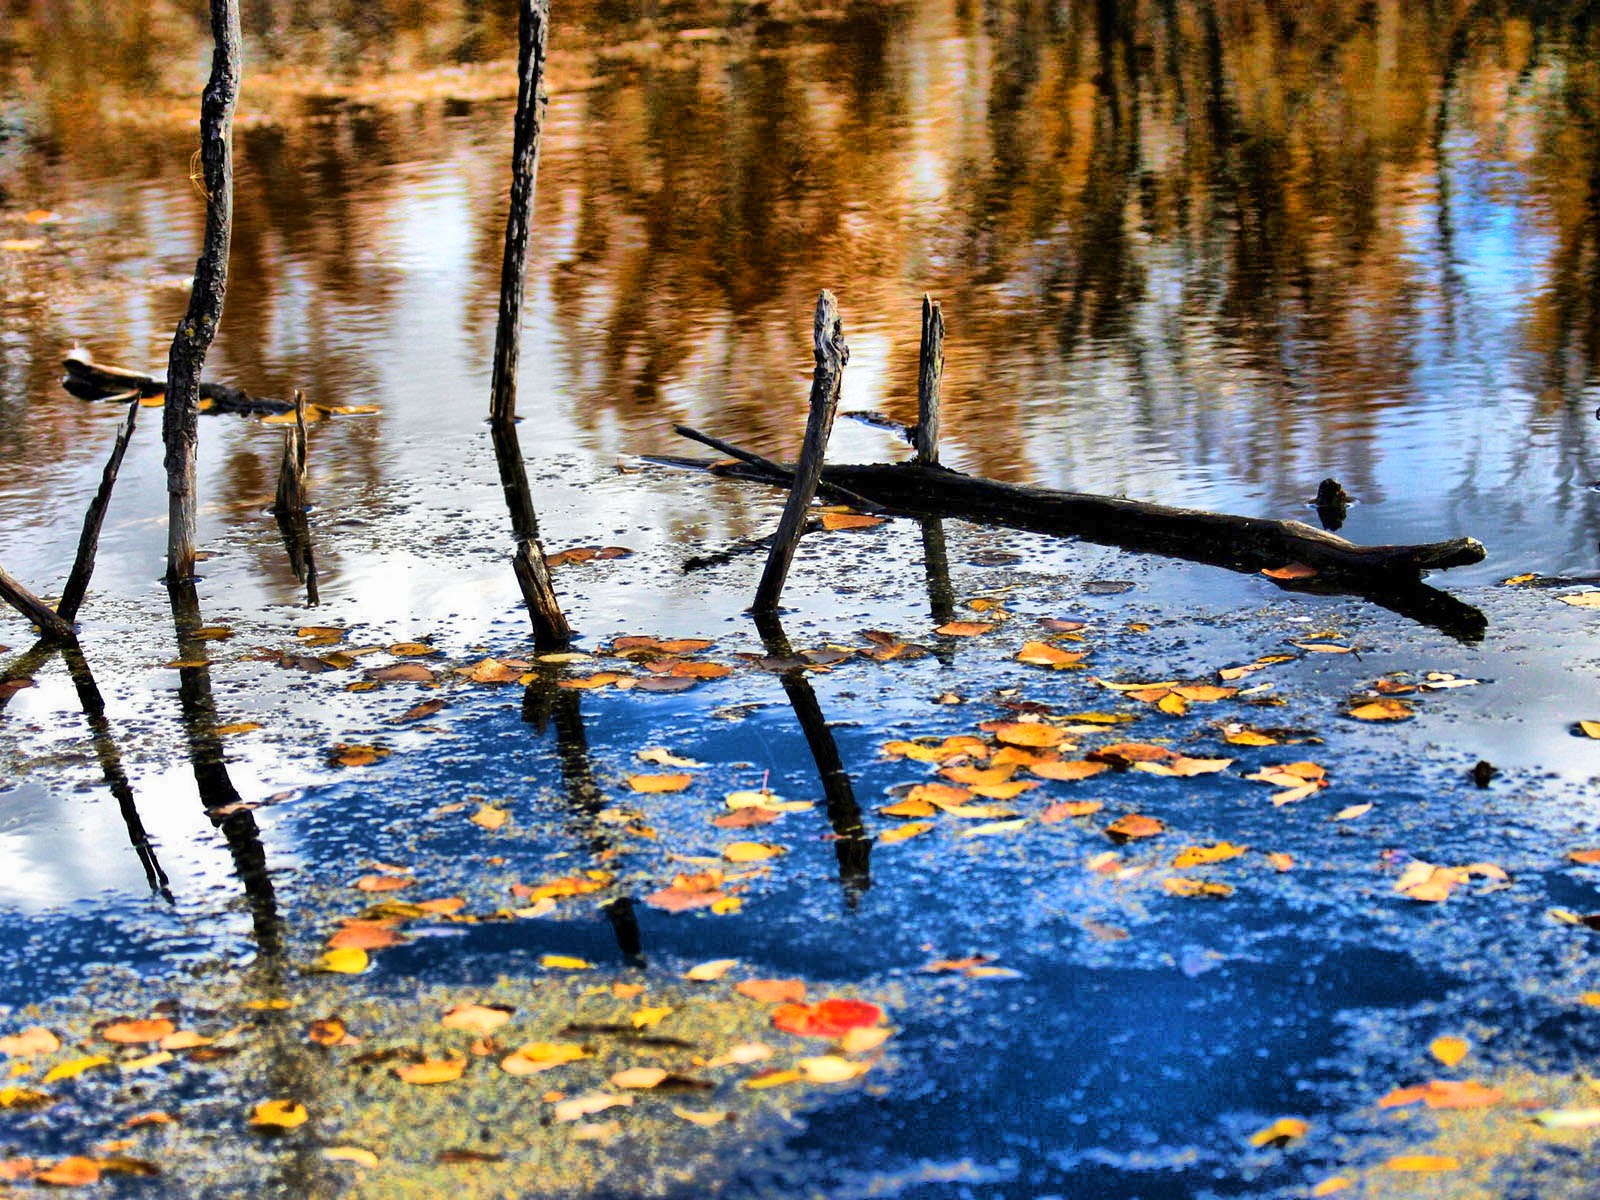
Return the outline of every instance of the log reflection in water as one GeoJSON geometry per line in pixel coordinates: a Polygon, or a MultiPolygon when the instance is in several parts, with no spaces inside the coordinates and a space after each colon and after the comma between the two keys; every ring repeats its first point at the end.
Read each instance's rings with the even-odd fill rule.
{"type": "Polygon", "coordinates": [[[200,799],[214,825],[224,836],[249,905],[260,959],[270,962],[281,960],[284,948],[277,898],[255,818],[231,780],[224,755],[207,660],[206,641],[198,635],[203,625],[196,589],[191,580],[169,579],[168,587],[179,650],[179,694],[187,746],[200,799]]]}
{"type": "MultiPolygon", "coordinates": [[[[846,905],[854,909],[862,894],[871,887],[870,856],[873,839],[867,834],[849,775],[844,768],[833,734],[827,723],[815,694],[800,665],[782,671],[780,679],[810,749],[824,793],[827,816],[835,837],[834,843],[846,905]]],[[[757,613],[754,620],[769,658],[792,661],[796,656],[776,613],[757,613]]]]}
{"type": "MultiPolygon", "coordinates": [[[[572,821],[571,826],[595,861],[602,861],[618,848],[599,815],[608,805],[602,788],[595,779],[582,710],[582,697],[579,691],[559,688],[560,671],[544,671],[525,688],[522,719],[541,732],[554,727],[557,755],[572,821]]],[[[642,968],[647,965],[633,899],[625,893],[605,904],[602,909],[611,925],[621,955],[627,966],[642,968]]]]}

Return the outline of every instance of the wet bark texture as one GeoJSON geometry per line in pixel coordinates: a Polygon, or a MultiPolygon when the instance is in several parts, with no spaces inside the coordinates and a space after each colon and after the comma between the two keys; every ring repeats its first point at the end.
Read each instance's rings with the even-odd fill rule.
{"type": "Polygon", "coordinates": [[[243,58],[238,0],[211,0],[210,11],[214,48],[210,77],[202,96],[201,115],[200,179],[206,199],[206,220],[202,255],[197,264],[187,309],[175,334],[169,356],[163,431],[169,500],[168,580],[190,579],[194,574],[197,513],[196,478],[200,376],[221,318],[226,290],[233,206],[232,124],[240,86],[243,58]]]}
{"type": "Polygon", "coordinates": [[[849,356],[835,296],[828,290],[821,291],[814,314],[814,348],[815,364],[807,426],[799,461],[789,485],[791,490],[758,588],[753,610],[758,613],[775,613],[804,525],[806,515],[821,478],[826,447],[838,406],[843,372],[849,356]]]}
{"type": "Polygon", "coordinates": [[[49,641],[64,644],[76,643],[76,634],[71,624],[64,620],[41,599],[0,567],[0,598],[24,615],[38,627],[42,637],[49,641]]]}
{"type": "Polygon", "coordinates": [[[519,94],[515,120],[510,201],[506,232],[491,391],[491,419],[498,423],[514,420],[526,260],[547,96],[544,87],[549,0],[519,0],[519,94]]]}
{"type": "Polygon", "coordinates": [[[67,622],[74,621],[85,597],[92,574],[104,519],[126,450],[136,424],[139,403],[136,397],[130,403],[127,415],[119,428],[96,495],[87,511],[74,564],[57,607],[58,615],[67,622]]]}

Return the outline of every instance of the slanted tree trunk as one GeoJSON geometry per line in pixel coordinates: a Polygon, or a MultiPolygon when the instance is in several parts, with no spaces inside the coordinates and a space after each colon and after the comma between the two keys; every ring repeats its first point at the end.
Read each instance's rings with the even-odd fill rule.
{"type": "Polygon", "coordinates": [[[206,357],[220,322],[226,290],[233,203],[232,123],[241,81],[243,56],[238,0],[209,0],[214,47],[210,77],[202,96],[200,128],[201,183],[207,200],[204,242],[186,312],[175,333],[169,357],[163,430],[169,499],[169,531],[167,577],[170,584],[194,575],[197,514],[196,475],[200,378],[206,357]]]}
{"type": "Polygon", "coordinates": [[[491,419],[499,424],[515,419],[517,373],[520,350],[521,313],[526,269],[526,259],[547,96],[544,87],[549,0],[519,0],[519,91],[514,130],[512,180],[504,252],[491,393],[491,419]]]}

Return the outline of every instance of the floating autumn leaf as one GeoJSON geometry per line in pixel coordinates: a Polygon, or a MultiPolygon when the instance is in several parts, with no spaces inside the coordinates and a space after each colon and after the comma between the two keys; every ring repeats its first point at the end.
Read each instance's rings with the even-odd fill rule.
{"type": "Polygon", "coordinates": [[[814,808],[814,803],[809,801],[786,801],[769,790],[743,790],[730,793],[725,797],[724,803],[731,810],[755,807],[778,813],[806,811],[814,808]]]}
{"type": "MultiPolygon", "coordinates": [[[[0,1110],[33,1111],[44,1109],[57,1103],[57,1098],[51,1094],[31,1088],[13,1085],[0,1088],[0,1110]]],[[[47,1074],[44,1082],[53,1082],[47,1074]]],[[[102,1064],[111,1061],[104,1058],[102,1064]]]]}
{"type": "Polygon", "coordinates": [[[1433,1040],[1429,1046],[1429,1052],[1434,1058],[1447,1067],[1455,1067],[1470,1053],[1470,1043],[1460,1037],[1450,1036],[1442,1036],[1433,1040]]]}
{"type": "Polygon", "coordinates": [[[864,529],[885,523],[883,517],[850,512],[824,512],[821,516],[822,529],[830,531],[864,529]]]}
{"type": "Polygon", "coordinates": [[[1315,653],[1343,654],[1353,652],[1353,647],[1333,642],[1321,641],[1291,641],[1290,644],[1305,651],[1315,653]]]}
{"type": "Polygon", "coordinates": [[[738,959],[717,959],[702,963],[695,966],[685,973],[685,978],[698,982],[708,982],[718,980],[732,968],[738,964],[738,959]]]}
{"type": "Polygon", "coordinates": [[[683,791],[693,783],[694,777],[687,773],[671,773],[669,774],[635,774],[627,777],[627,782],[631,790],[637,793],[671,793],[683,791]]]}
{"type": "Polygon", "coordinates": [[[1251,1135],[1249,1141],[1252,1146],[1258,1148],[1281,1148],[1303,1137],[1310,1129],[1309,1123],[1301,1119],[1284,1117],[1275,1121],[1270,1125],[1251,1135]]]}
{"type": "Polygon", "coordinates": [[[1171,895],[1187,898],[1225,898],[1232,895],[1234,889],[1228,884],[1182,877],[1169,877],[1163,881],[1164,889],[1171,895]]]}
{"type": "Polygon", "coordinates": [[[535,903],[545,899],[557,899],[589,894],[602,890],[615,880],[611,873],[599,869],[579,875],[561,877],[541,885],[533,886],[522,884],[513,884],[510,889],[513,895],[522,900],[535,903]]]}
{"type": "Polygon", "coordinates": [[[1026,768],[1031,774],[1053,781],[1076,781],[1092,777],[1110,769],[1109,763],[1097,761],[1081,760],[1063,760],[1051,762],[1040,762],[1029,764],[1026,768]]]}
{"type": "Polygon", "coordinates": [[[1180,851],[1173,860],[1172,867],[1181,869],[1227,861],[1243,855],[1248,848],[1225,841],[1206,846],[1190,846],[1180,851]]]}
{"type": "Polygon", "coordinates": [[[1282,852],[1267,853],[1268,862],[1279,872],[1286,872],[1292,869],[1294,865],[1294,859],[1290,854],[1282,852]]]}
{"type": "MultiPolygon", "coordinates": [[[[958,836],[965,838],[994,836],[1017,832],[1028,824],[1026,817],[1013,819],[992,821],[962,830],[958,836]]],[[[973,815],[970,812],[962,815],[973,815]]]]}
{"type": "Polygon", "coordinates": [[[722,829],[745,829],[758,827],[776,822],[781,818],[781,814],[767,809],[751,807],[712,817],[712,825],[722,829]]]}
{"type": "Polygon", "coordinates": [[[1049,824],[1058,823],[1066,819],[1091,815],[1104,809],[1101,801],[1064,801],[1050,804],[1040,813],[1038,818],[1042,823],[1049,824]]]}
{"type": "Polygon", "coordinates": [[[978,636],[992,631],[998,627],[997,622],[979,621],[951,621],[939,626],[934,630],[938,634],[950,637],[969,637],[978,636]]]}
{"type": "Polygon", "coordinates": [[[648,1090],[656,1087],[668,1078],[669,1073],[664,1069],[657,1067],[632,1067],[617,1072],[610,1076],[611,1085],[630,1090],[648,1090]]]}
{"type": "Polygon", "coordinates": [[[1156,836],[1165,831],[1165,825],[1158,819],[1138,814],[1128,814],[1119,818],[1106,828],[1106,835],[1119,843],[1156,836]]]}
{"type": "Polygon", "coordinates": [[[545,1072],[565,1064],[589,1057],[589,1052],[583,1045],[576,1043],[554,1043],[536,1042],[522,1046],[501,1060],[500,1066],[503,1071],[514,1076],[526,1076],[545,1072]]]}
{"type": "Polygon", "coordinates": [[[1306,564],[1298,562],[1293,562],[1277,568],[1265,568],[1261,570],[1261,574],[1272,579],[1284,581],[1293,581],[1314,578],[1318,573],[1316,569],[1306,564]]]}
{"type": "Polygon", "coordinates": [[[706,767],[705,763],[673,754],[663,747],[652,747],[635,751],[635,757],[644,762],[661,766],[690,769],[706,767]]]}
{"type": "Polygon", "coordinates": [[[52,1067],[43,1078],[42,1082],[47,1084],[75,1077],[89,1070],[110,1064],[112,1060],[105,1055],[89,1055],[76,1058],[52,1067]]]}
{"type": "Polygon", "coordinates": [[[409,874],[393,873],[376,873],[363,876],[357,879],[353,886],[365,892],[376,893],[398,891],[412,886],[418,881],[409,874]]]}
{"type": "Polygon", "coordinates": [[[909,758],[918,761],[943,763],[962,757],[981,759],[989,757],[989,746],[984,740],[971,735],[954,735],[935,742],[928,738],[915,741],[897,740],[886,742],[882,747],[883,752],[892,757],[909,758]]]}
{"type": "Polygon", "coordinates": [[[152,1018],[113,1022],[100,1029],[100,1036],[106,1040],[121,1044],[143,1044],[157,1042],[175,1031],[175,1024],[168,1018],[152,1018]]]}
{"type": "Polygon", "coordinates": [[[364,1148],[353,1146],[332,1146],[323,1148],[320,1153],[322,1158],[328,1161],[349,1162],[370,1168],[378,1167],[380,1160],[376,1154],[364,1148]]]}
{"type": "Polygon", "coordinates": [[[972,798],[972,792],[965,788],[934,781],[911,786],[901,803],[879,810],[891,815],[920,817],[932,815],[928,808],[964,803],[972,798]],[[915,806],[930,806],[925,808],[915,806]]]}
{"type": "Polygon", "coordinates": [[[353,947],[341,947],[327,950],[311,963],[309,969],[316,972],[343,974],[359,974],[366,970],[369,964],[369,957],[365,950],[353,947]]]}
{"type": "Polygon", "coordinates": [[[343,1044],[349,1035],[344,1022],[336,1017],[313,1020],[307,1028],[307,1039],[316,1045],[331,1046],[343,1044]]]}
{"type": "Polygon", "coordinates": [[[306,1122],[309,1115],[305,1106],[300,1102],[285,1098],[262,1101],[252,1109],[247,1123],[252,1127],[263,1129],[285,1130],[297,1128],[306,1122]]]}
{"type": "Polygon", "coordinates": [[[805,981],[798,979],[754,979],[742,981],[736,984],[734,990],[739,994],[763,1003],[779,1003],[798,1004],[804,1001],[806,990],[805,981]]]}
{"type": "Polygon", "coordinates": [[[703,908],[714,908],[729,897],[722,891],[723,875],[718,869],[691,874],[676,875],[671,886],[645,896],[644,903],[669,912],[680,912],[703,908]]]}
{"type": "Polygon", "coordinates": [[[1064,651],[1047,643],[1034,641],[1025,642],[1015,657],[1017,661],[1030,665],[1042,666],[1057,669],[1064,669],[1080,666],[1087,655],[1088,651],[1076,652],[1064,651]]]}
{"type": "Polygon", "coordinates": [[[1562,602],[1576,607],[1587,608],[1600,608],[1600,591],[1588,591],[1580,593],[1565,595],[1558,597],[1562,602]]]}
{"type": "Polygon", "coordinates": [[[33,1026],[11,1035],[0,1038],[0,1055],[11,1057],[34,1057],[52,1054],[61,1048],[62,1042],[51,1030],[42,1026],[33,1026]]]}
{"type": "Polygon", "coordinates": [[[793,1003],[780,1005],[772,1014],[772,1023],[775,1028],[801,1036],[832,1038],[842,1037],[852,1029],[875,1026],[882,1022],[883,1012],[878,1006],[864,1001],[842,998],[829,998],[812,1005],[793,1003]]]}
{"type": "Polygon", "coordinates": [[[1384,698],[1355,704],[1346,710],[1346,715],[1359,720],[1370,721],[1397,721],[1409,719],[1415,715],[1415,709],[1405,701],[1392,698],[1384,698]]]}
{"type": "MultiPolygon", "coordinates": [[[[1569,861],[1582,865],[1600,865],[1600,848],[1574,849],[1567,854],[1569,861]]],[[[4,1050],[4,1042],[0,1040],[0,1051],[4,1050]]]]}
{"type": "Polygon", "coordinates": [[[1600,739],[1600,721],[1581,720],[1576,723],[1577,731],[1587,737],[1594,739],[1600,739]]]}
{"type": "Polygon", "coordinates": [[[1124,742],[1111,744],[1090,752],[1086,757],[1091,761],[1102,762],[1121,768],[1126,768],[1137,762],[1162,762],[1177,759],[1179,755],[1167,748],[1145,743],[1124,742]]]}
{"type": "MultiPolygon", "coordinates": [[[[1003,800],[1013,799],[1025,792],[1042,786],[1036,781],[1012,781],[993,785],[974,785],[971,789],[974,794],[990,799],[1003,800]]],[[[947,808],[947,812],[954,811],[947,808]]]]}
{"type": "Polygon", "coordinates": [[[1545,1109],[1534,1113],[1532,1119],[1543,1128],[1559,1130],[1590,1129],[1600,1125],[1600,1108],[1592,1107],[1585,1108],[1545,1109]]]}
{"type": "Polygon", "coordinates": [[[631,677],[613,672],[600,672],[579,678],[562,679],[557,686],[564,689],[585,690],[596,689],[630,679],[631,677]]]}
{"type": "MultiPolygon", "coordinates": [[[[410,662],[391,665],[364,671],[364,679],[376,682],[412,682],[427,683],[434,682],[436,677],[433,671],[419,663],[410,662]]],[[[437,703],[442,707],[442,701],[437,703]]]]}
{"type": "Polygon", "coordinates": [[[1428,1108],[1451,1110],[1490,1107],[1504,1101],[1503,1089],[1488,1086],[1472,1081],[1448,1080],[1432,1080],[1424,1084],[1393,1090],[1379,1100],[1379,1107],[1385,1109],[1423,1102],[1428,1108]]]}
{"type": "Polygon", "coordinates": [[[330,764],[347,767],[359,767],[373,764],[388,756],[392,752],[387,748],[374,745],[339,743],[332,747],[329,753],[330,764]]]}
{"type": "Polygon", "coordinates": [[[1064,730],[1054,726],[1033,722],[999,722],[991,724],[986,722],[984,728],[992,734],[998,742],[1011,746],[1035,748],[1051,748],[1060,746],[1069,739],[1064,730]]]}
{"type": "Polygon", "coordinates": [[[671,1005],[643,1007],[630,1014],[631,1023],[636,1030],[655,1026],[676,1010],[671,1005]]]}
{"type": "Polygon", "coordinates": [[[510,814],[502,808],[487,804],[483,804],[467,819],[485,830],[494,831],[502,828],[511,821],[510,814]]]}
{"type": "Polygon", "coordinates": [[[871,1065],[866,1062],[852,1061],[837,1055],[798,1058],[796,1065],[809,1083],[838,1083],[854,1079],[867,1072],[871,1065]]]}
{"type": "Polygon", "coordinates": [[[1008,764],[1003,766],[982,768],[968,765],[941,768],[940,774],[956,783],[967,785],[990,786],[1006,782],[1016,770],[1015,765],[1008,764]]]}
{"type": "Polygon", "coordinates": [[[1231,725],[1224,728],[1224,740],[1230,744],[1260,747],[1280,744],[1277,738],[1269,734],[1243,726],[1231,725]]]}
{"type": "Polygon", "coordinates": [[[782,855],[785,851],[782,846],[749,841],[735,841],[724,846],[721,853],[724,860],[734,863],[744,863],[762,861],[782,855]]]}
{"type": "Polygon", "coordinates": [[[396,1065],[391,1070],[395,1077],[406,1083],[421,1086],[441,1084],[459,1079],[465,1070],[468,1060],[465,1056],[444,1059],[426,1059],[416,1062],[396,1065]]]}
{"type": "Polygon", "coordinates": [[[562,970],[587,970],[593,968],[593,964],[587,960],[579,957],[556,954],[545,954],[540,956],[539,965],[545,969],[562,970]]]}
{"type": "Polygon", "coordinates": [[[627,548],[616,546],[580,546],[566,549],[545,555],[546,566],[553,568],[570,564],[580,564],[600,560],[607,560],[630,556],[633,552],[627,548]]]}
{"type": "Polygon", "coordinates": [[[937,805],[940,811],[946,815],[963,819],[980,820],[993,820],[1013,817],[1017,814],[1015,810],[999,805],[973,804],[952,804],[947,803],[937,805]]]}
{"type": "Polygon", "coordinates": [[[327,944],[327,949],[357,948],[368,951],[388,948],[407,942],[407,938],[387,923],[352,919],[330,937],[327,944]]]}
{"type": "Polygon", "coordinates": [[[1374,805],[1369,802],[1347,806],[1335,813],[1332,819],[1336,821],[1346,821],[1358,819],[1371,811],[1374,805]]]}
{"type": "Polygon", "coordinates": [[[1474,863],[1459,867],[1443,867],[1421,860],[1412,860],[1395,885],[1395,890],[1413,900],[1428,902],[1440,902],[1448,898],[1455,887],[1465,884],[1474,876],[1485,878],[1497,883],[1506,883],[1510,878],[1503,869],[1492,863],[1474,863]]]}
{"type": "Polygon", "coordinates": [[[1131,764],[1131,769],[1155,775],[1171,777],[1189,777],[1218,773],[1226,769],[1234,760],[1227,758],[1195,758],[1179,755],[1165,762],[1153,761],[1140,761],[1131,764]]]}
{"type": "Polygon", "coordinates": [[[441,1024],[447,1028],[481,1034],[486,1034],[500,1028],[509,1022],[516,1009],[509,1006],[466,1003],[451,1007],[441,1017],[441,1024]]]}
{"type": "Polygon", "coordinates": [[[567,1123],[616,1107],[630,1107],[633,1103],[632,1095],[592,1092],[558,1102],[554,1107],[553,1117],[556,1122],[567,1123]]]}
{"type": "Polygon", "coordinates": [[[877,840],[880,845],[889,845],[905,841],[923,834],[934,828],[933,822],[923,821],[913,821],[906,824],[886,830],[877,835],[877,840]]]}
{"type": "MultiPolygon", "coordinates": [[[[101,1176],[101,1165],[97,1160],[82,1156],[73,1156],[60,1160],[52,1166],[33,1175],[34,1181],[54,1186],[69,1187],[84,1186],[97,1183],[101,1176]]],[[[0,249],[6,248],[4,243],[0,243],[0,249]]]]}
{"type": "Polygon", "coordinates": [[[702,1111],[690,1110],[675,1106],[671,1110],[674,1115],[682,1119],[703,1127],[713,1127],[736,1120],[734,1114],[725,1110],[708,1110],[702,1111]]]}

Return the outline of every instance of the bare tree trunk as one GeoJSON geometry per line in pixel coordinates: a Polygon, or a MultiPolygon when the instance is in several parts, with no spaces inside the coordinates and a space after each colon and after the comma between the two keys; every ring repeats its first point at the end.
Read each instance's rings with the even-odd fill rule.
{"type": "Polygon", "coordinates": [[[200,375],[221,318],[226,289],[233,205],[232,123],[241,80],[243,55],[238,0],[209,0],[214,48],[210,77],[201,99],[201,175],[207,206],[203,252],[197,264],[187,310],[175,334],[169,357],[163,428],[169,499],[169,538],[167,576],[170,584],[194,575],[197,514],[196,477],[200,375]]]}
{"type": "Polygon", "coordinates": [[[849,356],[836,299],[830,290],[821,291],[814,315],[814,349],[815,365],[807,428],[786,505],[752,606],[756,613],[775,613],[804,525],[806,515],[821,478],[826,448],[838,405],[844,368],[849,356]]]}
{"type": "Polygon", "coordinates": [[[544,117],[547,101],[544,86],[549,0],[519,0],[519,93],[515,119],[510,204],[507,221],[491,393],[491,419],[499,424],[515,419],[517,374],[520,348],[521,317],[527,253],[544,117]]]}

